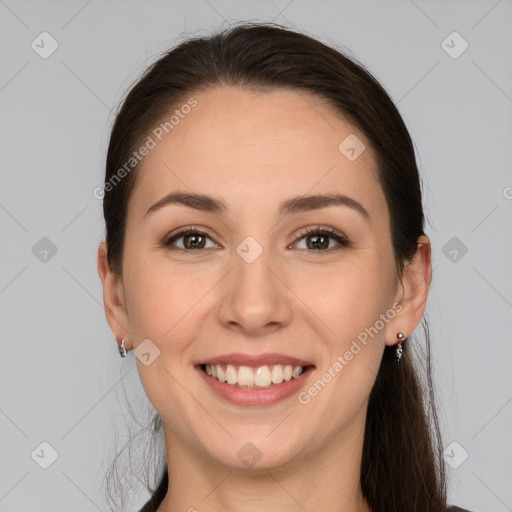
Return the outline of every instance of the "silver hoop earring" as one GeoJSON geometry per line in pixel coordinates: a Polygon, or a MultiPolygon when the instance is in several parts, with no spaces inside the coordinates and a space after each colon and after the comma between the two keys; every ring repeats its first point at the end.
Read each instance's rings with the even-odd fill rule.
{"type": "Polygon", "coordinates": [[[402,356],[403,351],[402,346],[402,339],[403,339],[405,335],[403,333],[399,332],[397,335],[398,340],[399,340],[397,345],[396,350],[397,361],[399,362],[402,356]]]}
{"type": "Polygon", "coordinates": [[[125,347],[125,340],[123,339],[119,347],[118,347],[121,357],[126,357],[127,355],[127,351],[125,347]]]}

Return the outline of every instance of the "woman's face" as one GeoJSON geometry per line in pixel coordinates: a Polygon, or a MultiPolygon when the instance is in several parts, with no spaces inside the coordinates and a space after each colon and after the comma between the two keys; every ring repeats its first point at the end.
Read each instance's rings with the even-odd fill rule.
{"type": "MultiPolygon", "coordinates": [[[[225,87],[193,94],[197,104],[162,138],[141,162],[128,210],[122,282],[118,282],[122,304],[114,311],[129,348],[137,348],[145,339],[144,355],[136,361],[146,395],[163,420],[167,440],[186,447],[207,463],[218,463],[233,468],[269,468],[297,463],[336,445],[351,449],[362,441],[367,402],[385,346],[396,343],[396,332],[414,328],[416,320],[396,306],[404,297],[393,257],[389,215],[385,197],[378,183],[374,155],[365,136],[337,114],[319,98],[292,91],[258,94],[225,87]],[[293,357],[309,369],[297,379],[256,390],[244,390],[227,383],[215,382],[198,365],[208,361],[227,362],[253,367],[262,383],[268,374],[277,362],[290,363],[293,357]],[[226,210],[194,207],[172,202],[146,213],[168,193],[203,194],[223,203],[226,210]],[[350,198],[337,204],[305,200],[316,195],[350,198]],[[198,234],[183,235],[166,247],[164,241],[187,226],[198,234]],[[331,229],[335,235],[318,233],[318,229],[331,229]]],[[[245,368],[240,378],[252,378],[245,368]]],[[[279,381],[279,366],[272,375],[279,381]]]]}

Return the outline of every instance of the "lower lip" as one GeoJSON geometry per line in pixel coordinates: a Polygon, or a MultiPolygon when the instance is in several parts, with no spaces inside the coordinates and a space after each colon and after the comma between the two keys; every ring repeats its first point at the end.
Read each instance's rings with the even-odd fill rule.
{"type": "Polygon", "coordinates": [[[262,406],[274,404],[298,392],[305,384],[315,367],[308,367],[298,379],[293,378],[289,381],[284,381],[280,384],[272,385],[267,388],[261,388],[245,389],[235,387],[226,383],[223,383],[205,373],[199,365],[196,369],[209,387],[223,398],[234,405],[247,406],[262,406]]]}

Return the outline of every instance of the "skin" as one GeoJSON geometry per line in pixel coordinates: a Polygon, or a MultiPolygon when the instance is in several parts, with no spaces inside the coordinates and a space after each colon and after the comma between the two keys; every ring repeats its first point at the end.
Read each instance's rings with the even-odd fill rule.
{"type": "Polygon", "coordinates": [[[149,337],[161,353],[148,367],[136,360],[141,381],[149,400],[163,420],[170,479],[169,492],[157,512],[186,511],[193,507],[204,512],[292,511],[317,510],[347,512],[371,510],[361,494],[359,476],[367,404],[385,345],[396,345],[398,331],[409,337],[421,320],[431,279],[430,239],[421,236],[416,255],[399,277],[393,255],[386,199],[376,179],[375,155],[363,134],[317,97],[293,91],[278,91],[262,94],[224,87],[195,94],[198,105],[142,160],[137,183],[129,203],[122,277],[109,271],[104,241],[98,249],[98,265],[107,319],[118,343],[124,338],[128,350],[149,337]],[[374,324],[396,302],[402,307],[339,373],[308,404],[301,404],[295,395],[273,405],[261,407],[236,406],[225,401],[208,388],[192,366],[199,361],[232,351],[253,354],[280,352],[313,362],[316,368],[308,383],[312,384],[349,348],[357,335],[374,324]],[[354,209],[337,206],[278,217],[278,205],[294,195],[340,193],[358,200],[370,213],[370,222],[354,209]],[[168,206],[144,218],[147,209],[168,193],[175,190],[208,194],[223,198],[230,209],[227,214],[212,214],[177,205],[168,206]],[[176,252],[162,246],[165,236],[191,224],[207,234],[206,248],[183,250],[186,239],[178,238],[176,252]],[[303,227],[332,227],[350,239],[350,247],[340,246],[333,238],[318,250],[301,234],[303,227]],[[264,248],[262,254],[250,265],[236,253],[236,247],[250,235],[264,248]],[[355,161],[349,161],[337,147],[350,134],[355,134],[367,147],[355,161]],[[261,459],[249,469],[236,455],[249,440],[261,453],[261,459]]]}

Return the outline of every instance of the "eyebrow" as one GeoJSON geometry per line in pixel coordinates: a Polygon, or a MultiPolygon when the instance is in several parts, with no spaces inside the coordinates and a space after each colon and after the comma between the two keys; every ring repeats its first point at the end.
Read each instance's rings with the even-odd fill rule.
{"type": "MultiPolygon", "coordinates": [[[[279,215],[282,216],[289,214],[318,210],[324,208],[334,206],[341,206],[348,207],[360,213],[367,221],[371,222],[370,216],[367,210],[356,200],[345,195],[337,194],[330,194],[326,195],[320,195],[298,196],[287,200],[282,203],[279,209],[279,215]]],[[[144,217],[146,218],[151,214],[164,207],[170,205],[181,205],[198,210],[218,214],[226,213],[229,209],[223,199],[203,194],[176,191],[170,193],[161,199],[147,210],[144,217]]]]}

